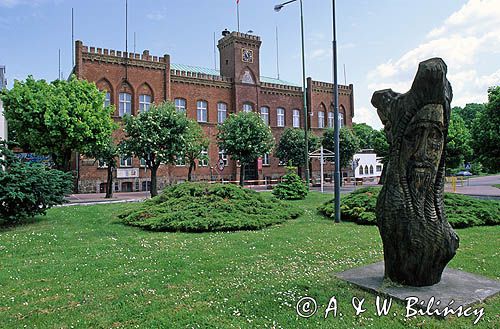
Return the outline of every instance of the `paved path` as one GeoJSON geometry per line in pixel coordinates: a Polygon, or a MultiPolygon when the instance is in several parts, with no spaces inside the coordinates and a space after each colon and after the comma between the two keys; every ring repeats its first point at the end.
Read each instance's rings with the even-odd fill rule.
{"type": "MultiPolygon", "coordinates": [[[[124,192],[122,193],[114,193],[112,199],[105,199],[103,193],[77,194],[73,194],[67,197],[68,202],[62,206],[83,205],[88,205],[108,203],[138,202],[150,198],[150,192],[124,192]]],[[[500,184],[500,174],[493,176],[489,176],[464,179],[463,187],[459,180],[457,183],[456,193],[478,196],[496,198],[500,199],[500,189],[490,186],[494,184],[500,184]]],[[[372,183],[367,183],[362,186],[357,186],[349,185],[341,187],[342,194],[351,192],[359,188],[367,186],[375,186],[378,184],[372,183]]],[[[325,184],[323,193],[333,194],[333,184],[325,184]]],[[[265,186],[252,186],[251,188],[258,191],[266,191],[265,186]]],[[[451,184],[447,183],[444,190],[451,193],[451,184]]],[[[311,190],[320,192],[320,187],[312,187],[311,190]]]]}

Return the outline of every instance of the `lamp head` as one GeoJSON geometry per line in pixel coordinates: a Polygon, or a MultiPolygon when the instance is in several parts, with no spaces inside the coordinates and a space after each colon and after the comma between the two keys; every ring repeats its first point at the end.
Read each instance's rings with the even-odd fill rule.
{"type": "Polygon", "coordinates": [[[274,6],[274,10],[275,12],[279,12],[283,7],[283,6],[281,3],[280,5],[276,5],[274,6]]]}

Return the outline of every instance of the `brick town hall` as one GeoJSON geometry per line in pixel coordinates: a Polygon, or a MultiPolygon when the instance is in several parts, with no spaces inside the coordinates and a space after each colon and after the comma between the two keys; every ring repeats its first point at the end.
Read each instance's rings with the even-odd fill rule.
{"type": "MultiPolygon", "coordinates": [[[[174,103],[178,111],[184,111],[188,118],[196,120],[200,124],[210,141],[208,149],[204,151],[209,161],[199,161],[193,176],[193,180],[236,180],[239,174],[240,167],[218,148],[217,141],[218,124],[222,123],[229,114],[241,111],[255,111],[270,126],[277,143],[285,127],[304,128],[302,88],[292,83],[260,75],[259,51],[261,43],[259,36],[225,30],[218,42],[220,56],[220,70],[171,63],[169,54],[162,57],[152,56],[146,49],[142,54],[130,53],[86,46],[80,41],[76,41],[76,62],[73,73],[79,78],[94,82],[100,90],[106,92],[106,103],[115,106],[114,120],[119,122],[124,114],[134,115],[149,108],[152,103],[159,103],[168,100],[174,103]],[[220,170],[219,162],[224,162],[224,168],[220,170]]],[[[307,78],[307,89],[308,124],[313,134],[321,136],[325,127],[333,127],[333,84],[307,78]]],[[[144,191],[150,188],[150,174],[141,159],[124,157],[119,160],[114,191],[144,191]]],[[[84,193],[104,191],[106,180],[106,170],[90,159],[79,157],[77,165],[79,184],[79,192],[84,193]]],[[[245,168],[245,179],[264,182],[281,177],[285,172],[285,168],[273,154],[267,154],[245,168]]],[[[158,169],[158,185],[160,189],[169,184],[186,180],[188,167],[180,159],[176,165],[164,165],[158,169]]],[[[339,84],[339,115],[342,125],[351,126],[354,113],[353,102],[353,85],[345,86],[339,84]]],[[[312,160],[312,178],[319,179],[319,160],[312,160]]],[[[114,135],[117,140],[125,136],[122,130],[117,130],[114,135]]],[[[328,164],[325,172],[331,173],[332,167],[328,164]]]]}

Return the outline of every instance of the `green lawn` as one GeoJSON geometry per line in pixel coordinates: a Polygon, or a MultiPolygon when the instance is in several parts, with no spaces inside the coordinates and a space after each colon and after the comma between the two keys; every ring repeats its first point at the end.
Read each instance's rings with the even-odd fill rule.
{"type": "MultiPolygon", "coordinates": [[[[114,216],[128,205],[107,205],[53,208],[35,223],[0,230],[0,328],[109,328],[113,327],[160,328],[398,328],[410,327],[443,328],[470,328],[475,317],[440,320],[424,316],[406,319],[404,304],[394,304],[388,317],[375,316],[375,296],[335,278],[334,273],[383,259],[381,240],[375,226],[360,226],[350,223],[335,224],[317,214],[315,208],[331,196],[313,193],[304,201],[295,201],[307,211],[299,219],[259,231],[196,234],[147,232],[118,223],[114,216]],[[295,303],[305,294],[318,300],[318,313],[310,319],[299,318],[295,311],[295,303]],[[336,296],[341,314],[325,319],[321,316],[331,296],[336,296]],[[355,317],[351,301],[353,296],[366,299],[367,312],[355,317]]],[[[450,266],[497,279],[500,275],[500,226],[458,230],[462,244],[450,266]]],[[[475,328],[499,328],[500,297],[496,296],[485,303],[485,315],[475,328]]]]}

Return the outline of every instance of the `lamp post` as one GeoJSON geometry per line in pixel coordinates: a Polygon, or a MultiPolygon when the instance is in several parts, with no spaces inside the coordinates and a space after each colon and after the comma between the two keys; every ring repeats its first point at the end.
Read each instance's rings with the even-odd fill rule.
{"type": "MultiPolygon", "coordinates": [[[[301,22],[301,40],[302,64],[303,86],[303,102],[304,124],[305,150],[304,149],[305,162],[306,182],[306,186],[308,190],[310,181],[309,176],[309,161],[308,138],[308,126],[307,122],[308,116],[307,108],[306,85],[305,63],[304,32],[303,15],[303,11],[302,0],[299,0],[300,4],[301,22]]],[[[298,1],[296,0],[291,0],[274,6],[274,11],[279,12],[285,5],[298,1]]]]}
{"type": "Polygon", "coordinates": [[[332,44],[333,56],[333,64],[334,86],[333,90],[334,96],[334,145],[335,161],[334,184],[334,206],[335,222],[339,223],[341,219],[340,210],[340,165],[339,142],[339,119],[338,96],[337,62],[336,28],[335,0],[332,0],[332,6],[333,40],[332,44]]]}

